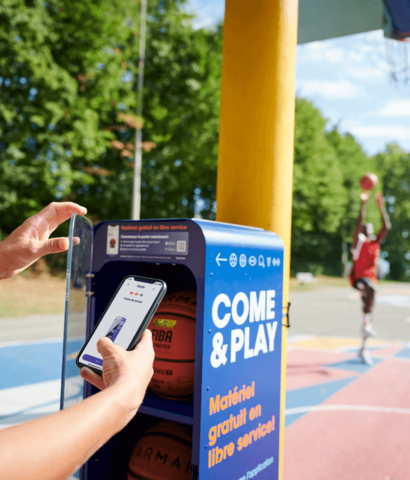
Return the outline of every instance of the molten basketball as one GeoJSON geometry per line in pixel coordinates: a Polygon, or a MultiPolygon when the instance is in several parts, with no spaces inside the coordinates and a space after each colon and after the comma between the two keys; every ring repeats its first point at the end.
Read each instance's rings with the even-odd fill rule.
{"type": "Polygon", "coordinates": [[[378,178],[376,174],[372,173],[366,173],[360,180],[360,187],[365,191],[369,191],[376,187],[376,186],[378,182],[378,178]]]}
{"type": "Polygon", "coordinates": [[[164,421],[159,423],[147,431],[144,435],[137,443],[131,455],[129,463],[129,471],[127,476],[127,480],[133,480],[137,479],[146,480],[191,480],[192,430],[189,426],[168,421],[164,421]]]}
{"type": "Polygon", "coordinates": [[[154,367],[154,374],[149,386],[152,391],[161,396],[172,399],[184,400],[193,398],[194,383],[196,310],[196,292],[183,291],[167,295],[161,303],[148,328],[152,331],[155,354],[154,367]]]}

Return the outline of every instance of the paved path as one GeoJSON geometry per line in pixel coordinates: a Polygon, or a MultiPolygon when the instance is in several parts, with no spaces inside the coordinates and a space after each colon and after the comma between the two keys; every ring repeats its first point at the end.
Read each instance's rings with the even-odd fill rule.
{"type": "MultiPolygon", "coordinates": [[[[350,288],[318,287],[313,291],[290,291],[291,308],[290,313],[291,328],[289,334],[302,334],[326,336],[357,337],[362,324],[361,300],[358,292],[350,288]]],[[[374,317],[374,325],[379,334],[379,337],[388,340],[410,340],[410,283],[403,283],[380,287],[376,302],[374,317]]]]}
{"type": "Polygon", "coordinates": [[[7,342],[18,342],[34,340],[39,340],[57,338],[62,338],[63,334],[63,326],[64,314],[53,314],[51,315],[37,315],[33,316],[7,319],[0,319],[0,344],[7,342]]]}

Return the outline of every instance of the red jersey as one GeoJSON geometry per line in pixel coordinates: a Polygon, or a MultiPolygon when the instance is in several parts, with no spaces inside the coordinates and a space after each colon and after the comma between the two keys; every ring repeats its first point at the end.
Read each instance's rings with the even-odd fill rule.
{"type": "Polygon", "coordinates": [[[372,282],[377,283],[377,264],[380,253],[380,244],[375,240],[368,240],[364,235],[359,240],[356,250],[352,252],[353,254],[353,265],[350,278],[352,285],[358,280],[365,277],[370,279],[372,282]]]}

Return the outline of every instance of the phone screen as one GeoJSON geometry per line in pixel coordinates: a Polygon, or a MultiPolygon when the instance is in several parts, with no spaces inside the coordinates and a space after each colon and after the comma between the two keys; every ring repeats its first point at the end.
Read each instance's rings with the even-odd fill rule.
{"type": "Polygon", "coordinates": [[[92,335],[89,339],[79,359],[81,364],[90,366],[95,369],[100,370],[102,369],[103,360],[97,349],[96,345],[98,340],[105,336],[109,338],[116,344],[125,349],[129,347],[138,330],[146,318],[151,308],[164,288],[164,284],[160,282],[150,282],[137,277],[128,277],[123,282],[92,335]]]}

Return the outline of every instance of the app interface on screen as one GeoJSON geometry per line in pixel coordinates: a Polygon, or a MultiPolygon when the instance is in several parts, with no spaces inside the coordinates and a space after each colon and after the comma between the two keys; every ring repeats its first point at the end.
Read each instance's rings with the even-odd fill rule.
{"type": "Polygon", "coordinates": [[[101,369],[103,363],[102,358],[97,349],[96,344],[99,339],[105,336],[111,339],[112,341],[125,349],[129,346],[136,333],[146,316],[150,308],[155,301],[162,288],[161,282],[149,283],[129,277],[122,285],[98,326],[83,352],[80,358],[80,362],[95,368],[101,369]]]}

